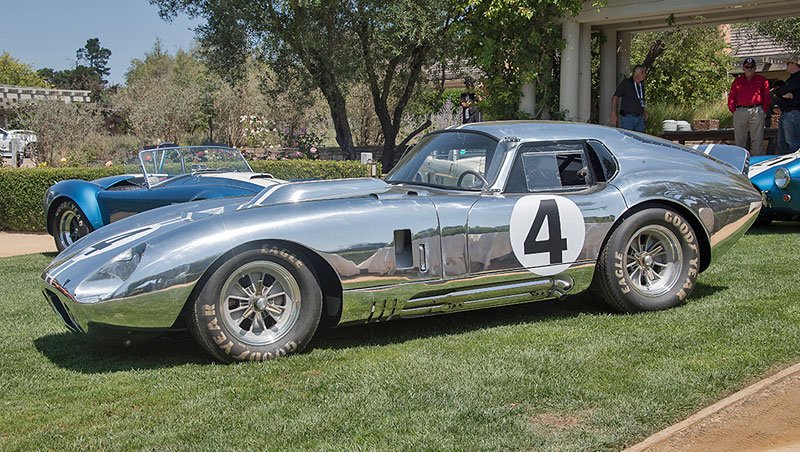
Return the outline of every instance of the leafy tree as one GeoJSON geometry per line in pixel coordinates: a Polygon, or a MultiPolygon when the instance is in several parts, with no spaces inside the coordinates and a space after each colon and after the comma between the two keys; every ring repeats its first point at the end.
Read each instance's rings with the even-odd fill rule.
{"type": "Polygon", "coordinates": [[[127,114],[131,128],[140,140],[140,144],[153,144],[163,141],[179,143],[188,141],[193,130],[205,127],[206,122],[200,107],[200,95],[205,69],[192,55],[184,51],[178,51],[174,57],[162,50],[158,41],[153,49],[145,55],[144,59],[134,59],[125,77],[127,87],[119,92],[114,98],[114,103],[123,109],[127,114]]]}
{"type": "Polygon", "coordinates": [[[484,95],[481,106],[485,119],[512,119],[524,116],[518,107],[522,92],[522,84],[533,83],[536,90],[537,110],[546,116],[552,111],[557,111],[558,73],[559,56],[564,44],[561,34],[561,23],[558,19],[578,14],[583,5],[583,0],[469,0],[460,32],[463,37],[463,54],[485,74],[484,95]]]}
{"type": "Polygon", "coordinates": [[[384,160],[391,159],[404,110],[420,83],[424,81],[423,70],[433,59],[443,40],[448,38],[456,7],[454,0],[438,0],[424,3],[407,0],[337,0],[306,2],[290,1],[254,2],[243,0],[222,0],[211,2],[200,0],[150,0],[159,6],[163,17],[170,18],[182,11],[205,18],[208,22],[199,28],[199,38],[205,49],[204,54],[212,67],[225,73],[230,77],[241,77],[242,64],[253,51],[271,66],[280,77],[299,76],[309,85],[320,90],[328,104],[338,144],[350,158],[355,158],[352,134],[348,120],[347,89],[356,80],[366,77],[384,138],[384,160]]]}
{"type": "Polygon", "coordinates": [[[100,46],[99,38],[92,38],[87,40],[86,44],[84,47],[77,50],[76,55],[78,61],[86,62],[88,67],[92,69],[100,76],[104,83],[106,83],[105,78],[110,74],[110,70],[107,66],[108,60],[112,54],[111,50],[100,46]]]}
{"type": "Polygon", "coordinates": [[[709,27],[681,27],[673,30],[635,34],[632,39],[631,52],[633,62],[642,62],[652,43],[659,39],[663,42],[665,51],[655,62],[647,77],[648,99],[667,99],[676,106],[700,105],[722,99],[729,88],[731,82],[726,73],[732,64],[732,60],[725,50],[725,41],[719,29],[714,26],[709,27]]]}
{"type": "Polygon", "coordinates": [[[785,47],[791,51],[796,53],[800,53],[800,34],[797,33],[800,28],[800,17],[789,17],[791,18],[775,19],[755,22],[741,25],[754,31],[758,34],[765,36],[769,38],[780,45],[785,47]]]}
{"type": "Polygon", "coordinates": [[[37,74],[56,87],[64,89],[92,90],[92,97],[95,101],[99,100],[107,84],[105,77],[111,72],[106,63],[111,54],[109,49],[101,47],[98,38],[87,39],[86,45],[76,51],[77,62],[74,68],[57,71],[51,68],[40,69],[37,74]],[[87,64],[79,64],[82,62],[87,64]]]}
{"type": "Polygon", "coordinates": [[[75,103],[66,103],[59,100],[45,100],[26,104],[19,109],[19,123],[25,127],[37,131],[37,141],[33,154],[34,161],[38,163],[46,162],[50,165],[56,165],[61,157],[71,159],[77,149],[82,149],[87,141],[99,135],[101,127],[101,119],[97,112],[83,104],[75,103]]]}
{"type": "Polygon", "coordinates": [[[50,84],[45,79],[39,75],[29,66],[12,57],[9,52],[3,52],[0,56],[0,84],[7,84],[11,85],[50,88],[50,84]]]}

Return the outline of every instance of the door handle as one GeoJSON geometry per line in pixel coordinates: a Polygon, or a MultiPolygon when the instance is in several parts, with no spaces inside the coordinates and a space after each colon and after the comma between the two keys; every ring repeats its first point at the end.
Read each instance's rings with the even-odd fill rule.
{"type": "Polygon", "coordinates": [[[419,271],[422,272],[427,272],[428,268],[427,261],[427,255],[426,248],[425,244],[420,244],[418,248],[419,248],[419,271]]]}

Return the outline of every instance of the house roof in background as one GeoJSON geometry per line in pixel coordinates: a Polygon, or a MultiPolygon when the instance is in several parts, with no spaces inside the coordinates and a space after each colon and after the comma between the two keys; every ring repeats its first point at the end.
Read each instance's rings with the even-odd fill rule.
{"type": "Polygon", "coordinates": [[[759,34],[753,30],[745,27],[732,27],[731,32],[731,40],[730,44],[733,56],[739,59],[747,57],[752,57],[761,63],[776,63],[783,64],[785,60],[792,52],[788,49],[776,43],[769,38],[759,34]]]}

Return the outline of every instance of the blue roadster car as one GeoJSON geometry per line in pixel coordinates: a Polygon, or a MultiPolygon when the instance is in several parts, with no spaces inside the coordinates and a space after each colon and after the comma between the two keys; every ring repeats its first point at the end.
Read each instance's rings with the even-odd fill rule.
{"type": "Polygon", "coordinates": [[[774,156],[761,156],[751,157],[751,163],[748,174],[751,181],[762,193],[765,203],[757,223],[764,225],[776,220],[786,220],[793,221],[800,220],[800,150],[791,154],[774,156]]]}
{"type": "Polygon", "coordinates": [[[252,196],[267,187],[281,182],[268,174],[254,173],[239,151],[233,148],[216,146],[161,147],[140,151],[138,156],[142,174],[129,174],[107,177],[88,182],[81,180],[67,180],[59,182],[49,188],[44,199],[44,208],[47,230],[54,237],[57,248],[61,251],[90,232],[115,221],[140,212],[171,204],[205,199],[240,196],[252,196]]]}
{"type": "MultiPolygon", "coordinates": [[[[747,173],[751,182],[762,194],[763,206],[756,224],[767,225],[775,220],[794,221],[800,220],[800,150],[791,154],[781,155],[749,156],[749,166],[747,173]]],[[[720,144],[703,144],[693,146],[698,150],[729,163],[746,156],[746,150],[737,146],[720,144]]]]}

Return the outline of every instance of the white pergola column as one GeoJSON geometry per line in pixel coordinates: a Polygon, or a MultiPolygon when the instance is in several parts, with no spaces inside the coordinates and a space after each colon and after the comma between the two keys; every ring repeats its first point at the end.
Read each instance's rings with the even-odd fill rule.
{"type": "Polygon", "coordinates": [[[578,103],[578,114],[576,119],[581,122],[589,122],[591,115],[591,106],[592,102],[591,89],[591,25],[587,24],[580,24],[579,59],[578,103]]]}
{"type": "Polygon", "coordinates": [[[562,25],[562,37],[566,43],[561,55],[560,70],[560,98],[559,109],[566,112],[566,120],[575,120],[578,114],[579,78],[580,25],[575,21],[565,21],[562,25]]]}
{"type": "Polygon", "coordinates": [[[617,34],[616,30],[608,30],[603,32],[605,40],[601,43],[600,54],[599,108],[599,124],[616,126],[616,124],[610,124],[611,102],[611,98],[616,88],[617,82],[617,34]]]}
{"type": "Polygon", "coordinates": [[[631,32],[619,32],[617,35],[617,50],[616,71],[617,73],[615,78],[617,83],[631,74],[631,53],[630,49],[631,41],[631,32]]]}
{"type": "Polygon", "coordinates": [[[524,112],[534,117],[536,112],[536,104],[535,89],[534,85],[530,83],[527,83],[522,85],[522,96],[520,100],[519,109],[524,112]]]}

